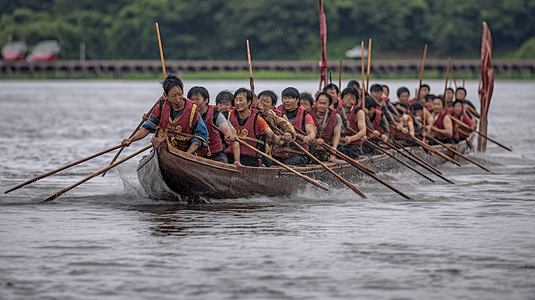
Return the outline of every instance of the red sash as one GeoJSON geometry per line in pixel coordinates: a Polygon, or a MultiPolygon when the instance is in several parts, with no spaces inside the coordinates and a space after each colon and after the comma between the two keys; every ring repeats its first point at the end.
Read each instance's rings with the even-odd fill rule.
{"type": "MultiPolygon", "coordinates": [[[[443,123],[445,115],[449,112],[448,111],[447,109],[444,109],[438,116],[434,124],[437,128],[441,129],[445,129],[444,127],[444,123],[443,123]]],[[[452,124],[452,138],[459,138],[459,134],[457,130],[457,127],[452,124]]],[[[439,134],[439,135],[444,138],[446,137],[439,134]]]]}
{"type": "MultiPolygon", "coordinates": [[[[251,112],[244,125],[240,126],[238,122],[238,118],[236,108],[234,108],[229,114],[228,119],[235,129],[236,129],[238,137],[242,138],[249,137],[257,139],[255,132],[256,122],[256,114],[259,112],[255,109],[251,109],[251,112]]],[[[240,145],[240,154],[247,155],[255,157],[257,153],[247,147],[240,145]]],[[[249,140],[243,140],[249,144],[256,149],[257,142],[249,140]]],[[[227,153],[232,153],[232,147],[230,146],[224,151],[227,153]]]]}
{"type": "Polygon", "coordinates": [[[332,140],[335,126],[336,122],[336,114],[337,114],[335,109],[329,107],[330,114],[329,115],[329,119],[325,127],[321,127],[317,118],[317,114],[316,107],[312,107],[310,113],[313,118],[315,124],[318,129],[319,137],[323,139],[326,143],[331,144],[332,144],[332,140]]]}
{"type": "MultiPolygon", "coordinates": [[[[303,106],[299,106],[297,109],[297,113],[295,118],[291,121],[291,124],[295,126],[297,128],[302,130],[306,132],[304,121],[305,121],[305,116],[306,110],[303,106]]],[[[284,149],[280,147],[273,147],[273,155],[279,157],[287,157],[295,155],[295,153],[290,153],[286,151],[282,150],[284,149]]],[[[286,112],[283,106],[282,105],[277,108],[281,111],[281,116],[286,114],[286,112]]],[[[308,151],[309,150],[309,146],[307,145],[303,145],[303,148],[308,151]]]]}
{"type": "MultiPolygon", "coordinates": [[[[218,131],[212,126],[211,126],[213,118],[215,106],[209,104],[208,110],[206,114],[206,118],[204,119],[209,135],[209,144],[208,146],[212,155],[223,150],[222,142],[219,131],[218,131]]],[[[206,157],[208,153],[208,148],[202,148],[197,150],[197,154],[201,156],[206,157]]]]}
{"type": "MultiPolygon", "coordinates": [[[[355,105],[351,109],[349,113],[347,114],[347,118],[348,126],[356,132],[358,133],[359,132],[356,115],[361,109],[355,105]]],[[[356,134],[351,131],[352,130],[346,129],[345,132],[345,136],[351,136],[356,134]]],[[[359,147],[362,145],[362,140],[356,140],[358,141],[354,141],[351,143],[359,147]]]]}

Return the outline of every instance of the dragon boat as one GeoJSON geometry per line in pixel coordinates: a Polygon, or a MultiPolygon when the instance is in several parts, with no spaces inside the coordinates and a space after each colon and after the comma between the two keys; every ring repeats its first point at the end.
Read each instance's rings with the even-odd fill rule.
{"type": "MultiPolygon", "coordinates": [[[[289,195],[297,190],[304,189],[308,183],[289,171],[277,166],[267,167],[257,167],[239,166],[218,162],[184,152],[172,147],[166,138],[156,137],[152,139],[152,151],[140,161],[137,170],[138,178],[141,185],[150,198],[165,200],[174,200],[183,202],[202,201],[210,201],[210,199],[228,199],[246,197],[256,195],[279,196],[289,195]]],[[[385,154],[362,156],[357,161],[376,172],[390,171],[402,167],[400,163],[385,154]]],[[[296,171],[330,186],[342,186],[342,183],[320,165],[311,164],[304,167],[291,166],[296,171]]],[[[367,175],[342,159],[335,162],[327,162],[327,166],[351,182],[358,183],[367,175]]],[[[438,165],[447,161],[443,158],[418,147],[405,147],[406,150],[419,157],[432,165],[438,165]]],[[[465,153],[470,150],[474,132],[468,138],[453,146],[461,153],[465,153]]],[[[437,145],[432,147],[445,154],[455,159],[460,158],[444,146],[437,145]]],[[[387,150],[394,156],[410,164],[411,162],[393,150],[387,150]]]]}

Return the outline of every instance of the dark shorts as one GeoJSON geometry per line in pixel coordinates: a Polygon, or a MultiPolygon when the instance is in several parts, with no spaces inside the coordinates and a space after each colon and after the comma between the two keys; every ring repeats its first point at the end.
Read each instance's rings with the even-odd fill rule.
{"type": "Polygon", "coordinates": [[[359,148],[356,145],[352,144],[347,144],[343,145],[339,145],[337,149],[337,150],[350,157],[354,159],[356,159],[360,156],[361,152],[359,148]]]}
{"type": "Polygon", "coordinates": [[[205,158],[207,158],[216,161],[224,163],[228,163],[229,161],[227,155],[222,151],[220,151],[205,158]]]}
{"type": "MultiPolygon", "coordinates": [[[[242,155],[244,154],[240,155],[240,163],[245,166],[258,167],[260,166],[260,160],[256,157],[248,155],[242,155]]],[[[234,162],[234,157],[232,153],[228,154],[227,153],[228,160],[230,164],[233,164],[234,162]]]]}

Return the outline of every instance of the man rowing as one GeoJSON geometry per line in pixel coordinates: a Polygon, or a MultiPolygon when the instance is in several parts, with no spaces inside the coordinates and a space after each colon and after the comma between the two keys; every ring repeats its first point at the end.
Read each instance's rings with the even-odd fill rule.
{"type": "Polygon", "coordinates": [[[150,133],[156,132],[156,136],[161,137],[167,137],[173,147],[191,154],[195,153],[202,146],[207,146],[209,139],[208,131],[204,122],[196,110],[196,105],[190,100],[183,97],[183,83],[179,78],[173,75],[168,75],[162,84],[164,91],[159,104],[155,106],[149,119],[144,123],[142,127],[132,138],[123,140],[122,145],[128,147],[131,143],[144,138],[150,133]]]}
{"type": "MultiPolygon", "coordinates": [[[[299,105],[300,101],[300,93],[295,87],[288,87],[281,92],[282,104],[278,109],[282,117],[289,121],[292,125],[306,133],[306,135],[297,134],[298,140],[304,143],[304,149],[308,151],[310,145],[314,145],[316,136],[315,131],[314,120],[304,107],[299,105]]],[[[277,146],[273,148],[273,157],[285,164],[290,165],[305,166],[308,161],[307,157],[298,149],[296,149],[290,145],[283,146],[277,146]]]]}
{"type": "Polygon", "coordinates": [[[456,122],[454,122],[454,125],[457,129],[459,136],[459,140],[465,140],[469,136],[472,131],[476,129],[476,123],[474,118],[470,118],[466,112],[465,114],[465,108],[461,100],[457,100],[453,103],[453,107],[448,111],[452,116],[461,121],[470,127],[467,127],[456,122]]]}
{"type": "Polygon", "coordinates": [[[333,99],[331,95],[325,92],[322,92],[316,96],[315,105],[311,108],[310,113],[314,120],[317,130],[316,153],[319,159],[325,161],[327,160],[332,162],[336,162],[336,157],[325,150],[321,146],[324,142],[336,149],[339,144],[341,136],[342,119],[336,112],[334,108],[330,107],[333,101],[333,99]]]}
{"type": "MultiPolygon", "coordinates": [[[[431,136],[443,143],[450,143],[452,144],[458,142],[458,134],[456,129],[453,125],[450,117],[447,113],[447,109],[445,109],[445,102],[444,98],[440,97],[436,97],[432,102],[433,108],[433,112],[434,124],[432,124],[432,129],[430,133],[431,136]]],[[[433,140],[429,140],[429,144],[435,144],[433,140]]]]}
{"type": "Polygon", "coordinates": [[[341,142],[337,150],[352,158],[358,158],[361,153],[360,147],[365,139],[367,130],[364,111],[356,105],[359,98],[359,92],[353,88],[346,88],[342,93],[342,98],[343,112],[346,115],[348,124],[344,131],[344,137],[341,138],[341,142]]]}
{"type": "Polygon", "coordinates": [[[195,86],[188,91],[188,98],[192,100],[197,107],[197,111],[205,123],[209,134],[209,142],[208,147],[196,150],[198,155],[206,158],[225,163],[229,163],[227,156],[224,152],[224,148],[220,133],[223,132],[224,138],[228,143],[231,143],[234,155],[235,161],[239,161],[239,144],[235,140],[235,136],[232,132],[233,127],[222,114],[218,111],[217,107],[213,105],[209,105],[209,94],[205,87],[195,86]],[[215,128],[216,126],[220,131],[215,128]]]}

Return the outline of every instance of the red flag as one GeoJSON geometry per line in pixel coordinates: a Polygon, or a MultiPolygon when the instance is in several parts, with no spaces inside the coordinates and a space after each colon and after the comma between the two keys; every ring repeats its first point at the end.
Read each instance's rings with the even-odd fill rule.
{"type": "Polygon", "coordinates": [[[326,20],[323,8],[322,0],[319,0],[319,16],[320,36],[321,42],[322,60],[319,64],[320,68],[320,90],[321,88],[321,84],[326,82],[326,76],[327,58],[326,49],[327,33],[326,20]]]}
{"type": "MultiPolygon", "coordinates": [[[[480,97],[480,122],[479,131],[485,135],[487,135],[487,126],[488,124],[487,119],[489,108],[494,86],[494,72],[491,61],[492,57],[492,50],[493,46],[491,33],[486,22],[483,22],[483,28],[481,52],[481,87],[479,91],[480,97]]],[[[480,135],[478,139],[478,151],[485,152],[487,140],[480,135]]]]}

